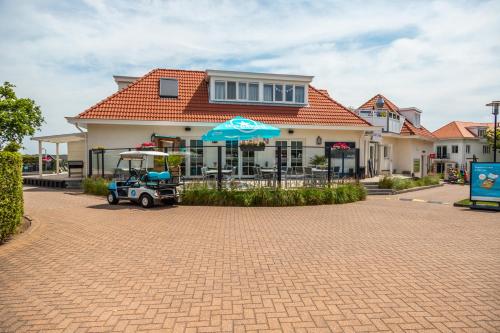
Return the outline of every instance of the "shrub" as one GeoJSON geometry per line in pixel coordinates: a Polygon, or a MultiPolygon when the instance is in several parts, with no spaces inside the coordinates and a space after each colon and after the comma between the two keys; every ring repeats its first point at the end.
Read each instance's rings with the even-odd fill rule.
{"type": "Polygon", "coordinates": [[[83,181],[83,186],[84,192],[90,194],[106,196],[108,193],[108,186],[109,182],[108,181],[104,179],[99,177],[94,177],[96,178],[85,178],[83,181]]]}
{"type": "Polygon", "coordinates": [[[379,188],[383,189],[387,189],[402,190],[411,188],[416,187],[434,185],[439,184],[440,180],[439,176],[434,175],[430,175],[422,178],[417,179],[389,177],[385,177],[379,181],[379,188]]]}
{"type": "Polygon", "coordinates": [[[5,151],[1,151],[0,154],[0,243],[16,231],[16,229],[20,224],[23,213],[23,200],[22,177],[22,156],[18,153],[5,151]]]}
{"type": "Polygon", "coordinates": [[[281,206],[295,206],[310,205],[333,204],[339,204],[358,201],[366,199],[366,191],[364,187],[356,184],[341,185],[335,188],[326,187],[314,188],[280,189],[258,188],[246,190],[230,190],[224,189],[219,191],[203,185],[196,184],[187,187],[181,194],[181,203],[185,205],[191,205],[236,206],[268,206],[272,207],[281,206]]]}

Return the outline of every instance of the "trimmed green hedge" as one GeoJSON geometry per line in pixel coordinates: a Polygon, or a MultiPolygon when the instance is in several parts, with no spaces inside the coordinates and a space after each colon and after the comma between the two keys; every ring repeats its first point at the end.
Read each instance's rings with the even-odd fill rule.
{"type": "Polygon", "coordinates": [[[402,190],[417,187],[433,185],[436,185],[440,183],[440,176],[425,176],[422,178],[417,179],[413,179],[407,178],[408,179],[393,177],[387,177],[387,176],[380,180],[379,181],[379,188],[383,189],[387,189],[402,190]]]}
{"type": "Polygon", "coordinates": [[[353,202],[366,199],[366,190],[363,186],[356,184],[347,184],[332,188],[326,187],[314,188],[280,189],[258,188],[246,190],[218,190],[209,188],[203,185],[196,185],[187,187],[181,194],[181,204],[186,205],[217,206],[243,206],[247,207],[256,206],[267,206],[271,207],[282,206],[299,206],[306,205],[339,204],[353,202]]]}
{"type": "Polygon", "coordinates": [[[10,235],[14,233],[19,225],[20,225],[23,214],[23,195],[22,172],[22,158],[20,154],[15,152],[0,151],[0,243],[7,239],[10,235]]]}
{"type": "Polygon", "coordinates": [[[108,193],[108,186],[109,182],[106,180],[102,178],[85,178],[82,183],[83,187],[85,193],[97,195],[106,196],[108,193]]]}

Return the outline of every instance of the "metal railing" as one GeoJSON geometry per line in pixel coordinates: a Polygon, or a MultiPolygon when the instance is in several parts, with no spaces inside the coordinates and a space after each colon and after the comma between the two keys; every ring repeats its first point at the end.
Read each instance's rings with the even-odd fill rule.
{"type": "MultiPolygon", "coordinates": [[[[297,142],[261,147],[249,147],[236,144],[212,145],[196,145],[180,148],[181,151],[187,153],[181,164],[176,170],[178,177],[184,182],[204,182],[219,188],[237,186],[291,187],[308,186],[324,186],[330,184],[334,181],[344,181],[355,180],[364,175],[364,169],[359,166],[359,149],[353,148],[343,151],[333,150],[329,147],[319,146],[303,146],[297,142]]],[[[136,148],[115,148],[113,149],[95,149],[89,150],[89,169],[88,176],[98,176],[110,179],[117,171],[117,164],[121,153],[136,148]]],[[[169,152],[168,148],[152,148],[156,150],[169,152]]],[[[145,166],[149,169],[155,169],[155,164],[145,166]]]]}

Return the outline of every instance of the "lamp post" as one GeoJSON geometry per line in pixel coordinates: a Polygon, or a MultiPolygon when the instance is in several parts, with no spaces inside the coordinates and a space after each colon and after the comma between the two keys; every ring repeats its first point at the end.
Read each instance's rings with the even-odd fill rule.
{"type": "Polygon", "coordinates": [[[499,109],[500,101],[491,101],[493,102],[487,104],[486,106],[491,106],[492,108],[492,113],[494,116],[494,125],[493,140],[494,160],[495,164],[497,161],[497,157],[496,159],[497,153],[497,117],[499,113],[499,109]]]}

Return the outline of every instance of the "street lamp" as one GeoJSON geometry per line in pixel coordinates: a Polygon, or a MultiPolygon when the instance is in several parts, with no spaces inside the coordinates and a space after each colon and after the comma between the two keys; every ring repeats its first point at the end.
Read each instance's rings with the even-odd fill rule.
{"type": "Polygon", "coordinates": [[[493,102],[487,104],[486,106],[491,106],[492,108],[492,113],[494,116],[494,126],[493,139],[494,159],[495,164],[497,161],[496,157],[497,151],[497,117],[499,113],[499,109],[500,101],[491,101],[493,102]]]}

